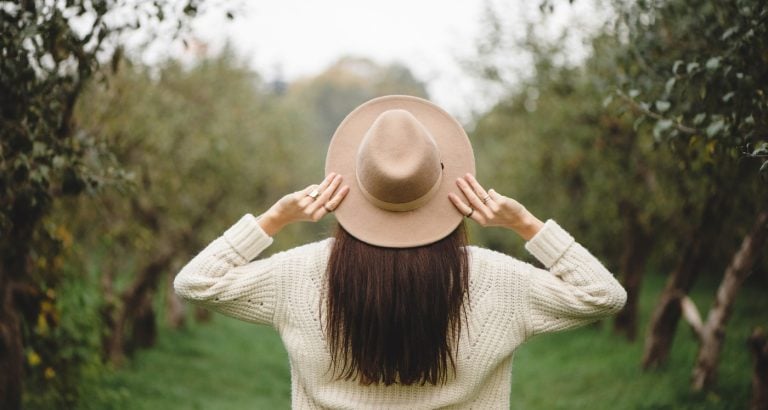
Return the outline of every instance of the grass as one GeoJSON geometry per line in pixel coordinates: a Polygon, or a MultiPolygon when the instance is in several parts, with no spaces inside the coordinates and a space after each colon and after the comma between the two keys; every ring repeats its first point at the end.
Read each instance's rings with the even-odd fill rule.
{"type": "MultiPolygon", "coordinates": [[[[720,367],[718,387],[712,392],[698,395],[689,393],[688,385],[697,345],[688,326],[679,326],[669,363],[664,368],[649,372],[641,372],[639,365],[642,349],[642,337],[652,308],[663,285],[663,277],[648,277],[641,294],[641,336],[637,342],[630,343],[612,334],[608,322],[568,332],[538,336],[517,350],[513,365],[511,409],[744,409],[750,397],[751,362],[745,341],[754,325],[768,325],[768,301],[765,283],[754,277],[747,282],[739,295],[729,327],[720,367]]],[[[212,323],[192,326],[182,331],[163,330],[157,347],[140,353],[123,369],[111,373],[84,389],[83,409],[240,409],[266,408],[281,409],[290,407],[290,376],[287,355],[276,333],[269,328],[251,325],[217,315],[212,323]]],[[[702,312],[709,308],[717,282],[702,280],[691,295],[702,312]]]]}

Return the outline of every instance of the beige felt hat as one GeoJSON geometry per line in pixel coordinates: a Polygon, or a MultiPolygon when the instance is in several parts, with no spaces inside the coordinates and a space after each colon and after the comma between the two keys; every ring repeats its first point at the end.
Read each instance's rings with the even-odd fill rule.
{"type": "Polygon", "coordinates": [[[372,245],[400,248],[419,246],[435,242],[449,235],[462,221],[463,216],[449,200],[448,193],[453,192],[462,197],[455,180],[467,173],[475,174],[475,163],[471,144],[462,126],[447,112],[429,101],[411,96],[393,95],[373,99],[354,109],[341,123],[334,134],[327,153],[325,173],[335,172],[341,175],[351,190],[334,212],[338,221],[353,237],[372,245]]]}

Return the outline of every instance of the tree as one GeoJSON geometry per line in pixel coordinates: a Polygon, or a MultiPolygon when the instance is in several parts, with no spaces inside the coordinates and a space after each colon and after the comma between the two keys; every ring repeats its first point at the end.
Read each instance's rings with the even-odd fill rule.
{"type": "MultiPolygon", "coordinates": [[[[109,14],[128,6],[122,1],[87,1],[49,2],[28,0],[15,3],[4,3],[0,9],[0,48],[3,57],[0,63],[0,216],[0,366],[0,400],[6,409],[18,408],[21,404],[23,361],[22,348],[29,340],[23,340],[22,333],[26,320],[38,318],[46,290],[56,286],[57,273],[46,268],[52,266],[58,242],[53,233],[42,224],[43,219],[49,214],[53,201],[65,195],[77,195],[87,190],[96,188],[106,175],[86,167],[83,161],[85,154],[99,150],[99,145],[93,140],[76,132],[72,119],[74,108],[85,83],[93,77],[100,59],[111,54],[120,57],[114,44],[120,34],[144,23],[169,19],[184,21],[171,7],[160,6],[134,11],[124,26],[106,24],[109,14]]],[[[194,15],[198,1],[191,0],[182,5],[185,15],[194,15]]]]}
{"type": "MultiPolygon", "coordinates": [[[[614,323],[614,330],[632,340],[636,337],[637,309],[643,275],[648,268],[647,261],[654,257],[657,264],[663,263],[663,251],[673,239],[669,234],[675,227],[663,222],[676,220],[670,216],[679,198],[671,183],[676,172],[675,165],[667,154],[659,154],[630,119],[618,117],[604,108],[605,97],[614,86],[610,80],[615,75],[615,60],[620,44],[612,33],[590,33],[591,55],[574,67],[567,64],[562,38],[551,39],[531,28],[519,39],[503,30],[507,16],[488,10],[491,31],[480,46],[482,58],[476,71],[511,90],[510,95],[489,112],[478,119],[473,135],[475,149],[485,160],[478,165],[478,172],[498,189],[506,189],[523,200],[530,208],[547,215],[556,215],[562,223],[578,231],[580,240],[603,259],[608,266],[620,276],[628,294],[627,304],[614,323]],[[497,74],[511,71],[506,65],[508,60],[531,60],[534,68],[530,77],[518,74],[516,83],[509,83],[509,75],[497,74]],[[531,182],[545,179],[546,184],[531,182]]],[[[483,231],[476,234],[491,247],[506,248],[514,245],[500,236],[483,231]]]]}
{"type": "Polygon", "coordinates": [[[709,194],[702,207],[699,227],[693,231],[676,270],[672,273],[654,314],[647,338],[643,364],[646,368],[660,365],[666,361],[681,309],[681,301],[692,285],[713,243],[714,237],[735,197],[748,196],[750,200],[741,212],[752,214],[754,228],[746,232],[742,243],[725,272],[715,305],[711,310],[706,324],[698,328],[701,344],[693,376],[692,389],[702,390],[713,386],[729,312],[740,285],[749,273],[765,241],[766,185],[756,182],[758,172],[768,176],[768,103],[764,95],[768,87],[768,58],[765,52],[768,47],[768,6],[763,2],[744,0],[727,3],[714,3],[696,0],[676,0],[668,2],[643,2],[620,8],[619,26],[628,34],[627,53],[619,62],[624,74],[624,83],[616,95],[642,119],[650,122],[656,142],[667,144],[683,162],[685,173],[706,175],[709,182],[709,194]]]}
{"type": "Polygon", "coordinates": [[[287,96],[291,105],[302,107],[306,115],[312,116],[313,127],[311,132],[324,142],[329,141],[336,128],[348,113],[361,103],[378,96],[390,94],[405,94],[423,97],[428,97],[424,83],[414,77],[408,68],[398,64],[380,65],[368,59],[348,56],[340,59],[318,75],[301,80],[290,85],[287,96]]]}
{"type": "Polygon", "coordinates": [[[158,67],[124,64],[119,73],[109,78],[108,86],[92,84],[77,110],[80,128],[85,133],[98,135],[111,146],[115,159],[130,176],[129,185],[103,193],[97,198],[84,198],[81,204],[63,211],[92,251],[98,250],[116,263],[103,265],[101,276],[103,295],[102,317],[105,325],[103,346],[105,357],[114,363],[121,363],[125,356],[136,349],[153,345],[158,321],[154,303],[159,286],[205,243],[205,238],[230,223],[244,211],[257,212],[279,196],[306,184],[318,173],[320,158],[309,158],[318,151],[320,143],[309,137],[305,120],[264,87],[258,75],[239,62],[226,48],[222,54],[199,61],[190,69],[184,69],[178,62],[170,61],[158,67]],[[149,255],[143,258],[127,257],[138,252],[149,255]]]}

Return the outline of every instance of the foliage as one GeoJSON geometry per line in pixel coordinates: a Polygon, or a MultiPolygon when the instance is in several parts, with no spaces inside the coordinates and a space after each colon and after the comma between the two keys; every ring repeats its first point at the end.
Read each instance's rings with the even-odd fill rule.
{"type": "MultiPolygon", "coordinates": [[[[304,98],[313,87],[325,90],[325,96],[343,105],[360,103],[347,94],[369,99],[368,83],[354,73],[331,68],[328,72],[282,92],[239,61],[228,48],[219,55],[204,58],[187,67],[173,60],[151,68],[123,60],[114,72],[106,73],[106,82],[90,82],[74,111],[79,132],[93,137],[109,149],[110,156],[88,155],[82,161],[86,166],[98,169],[118,168],[123,172],[121,183],[102,188],[97,195],[58,201],[47,222],[77,239],[62,259],[68,279],[57,290],[63,297],[61,311],[83,309],[82,321],[69,321],[65,329],[78,329],[83,357],[79,378],[72,377],[82,385],[107,370],[100,362],[105,343],[116,331],[124,333],[127,354],[139,347],[131,342],[132,324],[123,329],[114,329],[114,321],[126,308],[122,295],[139,281],[143,272],[165,254],[161,277],[153,279],[147,297],[154,299],[156,323],[160,323],[168,301],[161,292],[183,262],[245,212],[259,213],[282,195],[317,181],[322,174],[323,149],[328,135],[318,135],[315,120],[329,121],[321,99],[309,106],[304,98]]],[[[289,227],[269,250],[273,252],[315,239],[333,222],[329,220],[319,226],[307,224],[289,227]]],[[[390,75],[394,71],[366,62],[373,82],[405,91],[413,77],[407,71],[403,78],[390,75]]],[[[28,407],[51,407],[57,398],[80,390],[50,391],[43,388],[29,391],[28,407]]],[[[109,400],[122,398],[121,391],[97,390],[86,392],[109,400]]],[[[60,348],[47,351],[53,357],[65,357],[60,348]]]]}
{"type": "Polygon", "coordinates": [[[295,106],[303,109],[312,125],[312,133],[323,143],[328,142],[336,128],[348,113],[358,105],[374,97],[391,94],[405,94],[423,97],[427,96],[425,84],[413,76],[408,68],[398,64],[379,65],[368,59],[348,56],[340,59],[318,75],[298,81],[290,85],[287,96],[295,106]]]}
{"type": "MultiPolygon", "coordinates": [[[[23,358],[31,391],[46,386],[61,393],[71,390],[81,356],[67,353],[80,340],[60,325],[68,322],[57,302],[57,291],[61,277],[61,250],[71,244],[71,236],[63,226],[44,222],[56,199],[95,190],[107,180],[121,178],[119,167],[92,168],[87,166],[85,156],[104,157],[108,160],[109,150],[95,136],[79,131],[73,121],[73,112],[85,84],[94,78],[101,61],[120,61],[119,36],[143,25],[171,20],[178,29],[183,28],[187,17],[196,14],[198,0],[185,1],[181,8],[155,3],[149,7],[141,7],[133,2],[119,0],[50,2],[29,0],[0,3],[0,48],[2,55],[0,62],[0,258],[0,362],[4,368],[0,381],[0,399],[11,408],[18,407],[23,358]],[[127,8],[132,10],[128,18],[124,14],[127,8]]],[[[74,400],[72,396],[60,394],[62,406],[74,400]]]]}
{"type": "MultiPolygon", "coordinates": [[[[717,167],[742,157],[751,158],[768,177],[768,39],[768,5],[763,1],[743,0],[728,2],[712,2],[699,0],[633,2],[619,6],[619,18],[616,23],[616,31],[626,33],[625,54],[618,60],[621,71],[620,88],[616,94],[622,102],[638,112],[638,123],[645,121],[651,124],[655,141],[669,143],[675,151],[693,160],[702,158],[704,168],[717,167]]],[[[717,172],[710,170],[707,175],[714,176],[717,172]]]]}
{"type": "MultiPolygon", "coordinates": [[[[509,90],[507,96],[488,112],[478,117],[472,136],[478,162],[478,173],[487,184],[520,200],[537,215],[555,218],[566,227],[579,234],[579,240],[601,257],[611,269],[620,274],[620,259],[630,250],[627,235],[654,236],[652,255],[659,267],[671,259],[669,249],[675,245],[671,232],[687,221],[672,217],[680,200],[673,183],[678,168],[667,152],[658,152],[644,137],[643,130],[635,129],[630,119],[615,116],[603,108],[603,100],[611,88],[615,67],[614,60],[620,46],[612,35],[601,34],[590,39],[594,52],[576,68],[564,63],[562,44],[542,37],[531,28],[519,39],[504,30],[504,20],[509,16],[492,14],[488,17],[495,22],[487,40],[482,45],[481,73],[506,71],[506,67],[493,67],[511,59],[510,55],[526,55],[534,64],[530,76],[520,77],[514,85],[495,75],[486,78],[509,90]],[[638,226],[647,232],[633,232],[638,226]]],[[[523,255],[522,245],[502,231],[484,230],[474,234],[485,244],[497,248],[514,248],[523,255]]]]}

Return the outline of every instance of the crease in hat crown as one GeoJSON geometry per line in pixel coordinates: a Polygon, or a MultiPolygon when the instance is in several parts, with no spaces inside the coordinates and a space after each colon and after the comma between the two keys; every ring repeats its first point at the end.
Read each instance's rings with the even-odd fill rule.
{"type": "Polygon", "coordinates": [[[365,134],[358,149],[356,161],[356,179],[361,192],[368,201],[379,208],[389,211],[401,212],[414,210],[424,205],[439,191],[443,169],[437,144],[427,128],[409,111],[402,109],[392,109],[383,112],[377,117],[365,134]]]}

